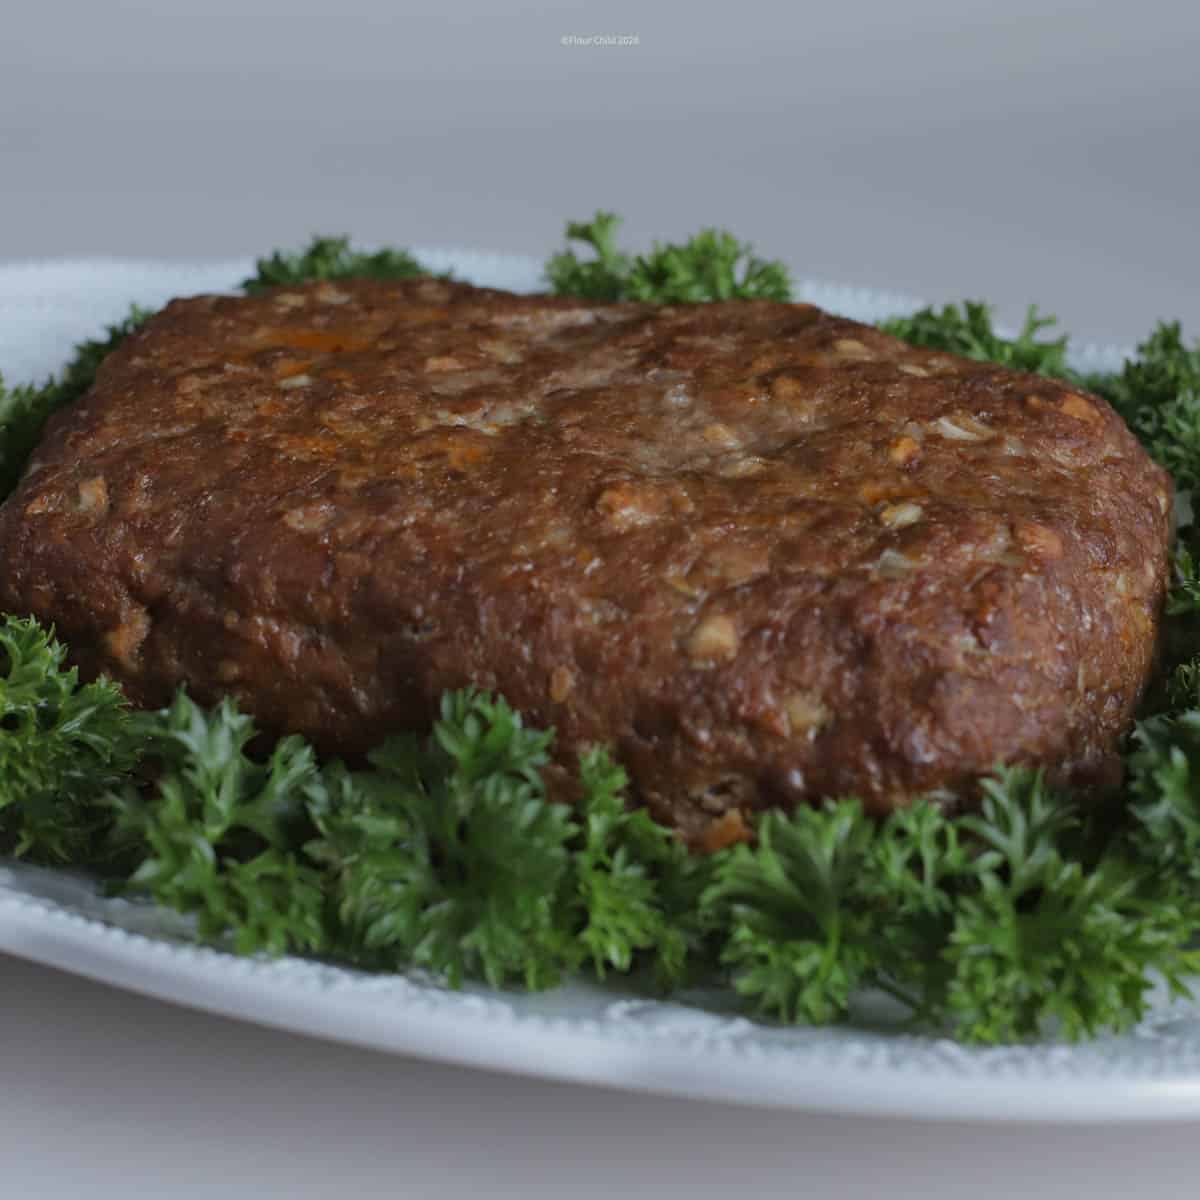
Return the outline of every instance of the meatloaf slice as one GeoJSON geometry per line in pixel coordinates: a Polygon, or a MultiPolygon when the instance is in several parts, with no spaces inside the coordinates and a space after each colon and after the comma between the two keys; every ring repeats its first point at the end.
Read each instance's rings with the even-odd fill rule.
{"type": "Polygon", "coordinates": [[[328,752],[360,752],[397,728],[428,723],[442,689],[473,683],[502,693],[534,722],[555,726],[563,764],[590,742],[610,743],[655,816],[695,838],[725,812],[856,792],[877,813],[927,792],[957,795],[998,760],[1047,764],[1059,778],[1086,785],[1106,778],[1149,671],[1167,576],[1171,485],[1104,401],[1050,380],[920,349],[810,306],[759,301],[664,307],[521,295],[426,279],[291,286],[248,298],[201,296],[173,301],[103,363],[92,391],[53,420],[19,488],[0,510],[0,608],[53,622],[85,674],[109,673],[138,705],[162,705],[180,683],[205,702],[230,692],[270,730],[303,732],[328,752]]]}

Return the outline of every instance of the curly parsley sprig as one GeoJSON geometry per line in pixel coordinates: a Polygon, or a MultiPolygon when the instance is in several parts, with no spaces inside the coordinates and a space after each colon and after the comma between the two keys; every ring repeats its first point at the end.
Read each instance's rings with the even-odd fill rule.
{"type": "Polygon", "coordinates": [[[299,859],[294,850],[310,826],[306,805],[319,791],[320,779],[313,750],[299,737],[282,738],[265,761],[249,756],[246,747],[256,733],[253,722],[228,699],[206,712],[181,691],[168,709],[138,718],[142,762],[152,769],[148,778],[133,778],[103,797],[112,819],[111,837],[125,858],[134,862],[125,886],[147,891],[159,904],[196,915],[199,935],[209,939],[230,934],[239,953],[319,950],[325,947],[324,900],[319,873],[299,859]]]}
{"type": "Polygon", "coordinates": [[[76,668],[66,668],[66,647],[32,619],[9,616],[0,623],[0,847],[4,852],[50,862],[89,861],[98,851],[98,837],[108,823],[99,802],[107,789],[125,776],[138,758],[138,739],[120,689],[103,680],[81,685],[76,668]]]}
{"type": "Polygon", "coordinates": [[[622,220],[613,213],[598,211],[590,222],[569,222],[566,228],[567,242],[578,242],[594,251],[594,258],[581,258],[569,248],[550,257],[544,272],[553,292],[598,301],[632,300],[659,303],[691,303],[736,299],[790,300],[791,286],[787,269],[781,262],[762,259],[753,254],[751,246],[718,229],[704,229],[683,243],[655,244],[649,255],[631,255],[617,250],[616,232],[622,220]]]}
{"type": "Polygon", "coordinates": [[[321,280],[334,280],[351,278],[404,279],[431,273],[407,250],[387,248],[371,253],[352,250],[347,236],[315,236],[304,250],[297,252],[274,251],[270,256],[257,259],[255,273],[243,281],[241,286],[247,294],[256,294],[272,287],[321,280]]]}
{"type": "Polygon", "coordinates": [[[1149,831],[1132,856],[1114,839],[1094,861],[1081,855],[1073,833],[1080,821],[1073,799],[1048,790],[1040,771],[1000,768],[983,783],[979,812],[954,820],[926,800],[880,821],[867,818],[854,800],[830,801],[821,808],[767,814],[759,821],[756,845],[737,847],[718,858],[704,903],[711,920],[722,932],[722,961],[731,969],[733,986],[763,1013],[785,1020],[818,1023],[847,1019],[855,992],[874,986],[905,1002],[922,1026],[949,1031],[966,1041],[997,1042],[1031,1038],[1052,1028],[1071,1040],[1129,1026],[1145,1014],[1154,968],[1182,994],[1197,963],[1187,949],[1198,912],[1186,910],[1160,872],[1158,853],[1175,835],[1161,828],[1149,831]]]}
{"type": "Polygon", "coordinates": [[[977,360],[993,362],[1015,369],[1064,378],[1071,374],[1066,361],[1068,337],[1064,335],[1053,339],[1042,339],[1039,335],[1057,325],[1054,316],[1040,316],[1036,305],[1029,306],[1021,328],[1014,338],[1000,336],[993,326],[991,307],[983,302],[967,300],[962,305],[948,304],[939,309],[927,307],[909,316],[888,319],[881,323],[881,329],[914,345],[937,349],[977,360]]]}

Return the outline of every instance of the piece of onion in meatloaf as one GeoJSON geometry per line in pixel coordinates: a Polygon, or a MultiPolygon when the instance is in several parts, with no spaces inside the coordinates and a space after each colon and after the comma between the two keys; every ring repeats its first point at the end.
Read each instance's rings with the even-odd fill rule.
{"type": "Polygon", "coordinates": [[[959,796],[998,760],[1048,765],[1056,778],[1084,786],[1106,779],[1150,669],[1168,567],[1171,486],[1107,403],[1057,382],[922,349],[807,305],[752,301],[662,307],[525,296],[427,279],[290,286],[254,296],[176,299],[105,360],[90,393],[53,419],[19,488],[0,510],[0,609],[52,621],[86,676],[109,673],[138,705],[164,705],[180,683],[205,702],[229,692],[270,731],[300,731],[328,752],[360,752],[398,728],[429,723],[442,690],[470,683],[501,692],[534,723],[555,726],[560,764],[591,742],[610,744],[655,816],[695,838],[725,813],[854,793],[878,813],[930,791],[959,796]]]}

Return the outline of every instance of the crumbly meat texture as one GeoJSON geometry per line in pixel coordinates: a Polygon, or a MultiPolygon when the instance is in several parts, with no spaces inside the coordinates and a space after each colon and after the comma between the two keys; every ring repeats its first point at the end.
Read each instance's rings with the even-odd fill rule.
{"type": "Polygon", "coordinates": [[[176,299],[105,361],[88,396],[55,417],[23,481],[0,511],[0,608],[53,622],[85,674],[109,673],[138,705],[163,705],[180,683],[205,702],[229,692],[269,730],[302,732],[328,752],[358,753],[398,728],[428,724],[442,690],[470,683],[501,692],[533,722],[555,727],[560,765],[590,742],[611,745],[654,815],[696,841],[738,825],[735,812],[856,793],[877,813],[929,792],[959,796],[998,760],[1046,764],[1057,778],[1085,786],[1111,778],[1117,746],[1149,674],[1166,584],[1171,483],[1105,402],[1060,383],[921,349],[806,305],[759,301],[664,307],[523,296],[424,279],[306,284],[249,297],[176,299]]]}

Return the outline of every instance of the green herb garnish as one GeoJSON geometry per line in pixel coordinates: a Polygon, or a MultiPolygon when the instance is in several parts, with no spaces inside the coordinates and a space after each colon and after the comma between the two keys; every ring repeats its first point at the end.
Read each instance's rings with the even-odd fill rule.
{"type": "Polygon", "coordinates": [[[228,699],[206,712],[180,691],[171,707],[156,714],[139,714],[135,730],[143,763],[151,768],[147,778],[135,778],[108,790],[104,800],[110,815],[112,840],[123,858],[134,862],[126,886],[146,890],[158,903],[196,916],[199,935],[210,940],[230,932],[238,952],[320,950],[325,940],[322,918],[324,900],[317,871],[299,861],[292,848],[308,827],[306,804],[319,790],[320,778],[312,749],[299,737],[282,738],[266,761],[250,758],[245,747],[255,733],[253,722],[228,699]]]}
{"type": "Polygon", "coordinates": [[[120,690],[104,681],[80,685],[77,670],[64,668],[66,649],[31,619],[7,618],[0,625],[0,844],[7,853],[32,856],[48,862],[87,861],[97,850],[96,835],[106,822],[99,799],[135,765],[137,741],[120,690]]]}
{"type": "Polygon", "coordinates": [[[784,264],[755,257],[750,246],[723,231],[707,228],[681,244],[656,244],[649,255],[629,255],[616,249],[616,232],[622,220],[612,213],[597,212],[591,222],[568,222],[566,239],[583,243],[594,251],[595,258],[581,260],[571,248],[552,256],[544,272],[553,292],[599,301],[633,300],[660,303],[685,303],[754,298],[789,300],[791,283],[784,264]]]}
{"type": "Polygon", "coordinates": [[[406,250],[385,249],[372,253],[352,251],[348,237],[317,236],[313,238],[306,249],[298,253],[276,251],[268,257],[256,259],[256,273],[242,282],[243,290],[250,294],[255,294],[273,286],[297,284],[317,280],[333,280],[351,278],[404,279],[431,273],[406,250]]]}
{"type": "Polygon", "coordinates": [[[1179,322],[1161,322],[1128,362],[1120,374],[1109,380],[1100,381],[1097,390],[1111,402],[1155,459],[1172,473],[1178,488],[1189,492],[1200,486],[1200,341],[1190,349],[1184,343],[1179,322]]]}
{"type": "Polygon", "coordinates": [[[1014,369],[1059,377],[1072,375],[1066,363],[1068,339],[1065,335],[1054,339],[1040,339],[1039,335],[1057,325],[1055,317],[1041,317],[1036,306],[1030,306],[1021,329],[1014,338],[1004,338],[994,330],[990,306],[978,301],[966,301],[961,306],[951,304],[937,310],[929,306],[909,316],[889,319],[882,323],[881,329],[915,345],[941,350],[977,360],[997,363],[1014,369]]]}

